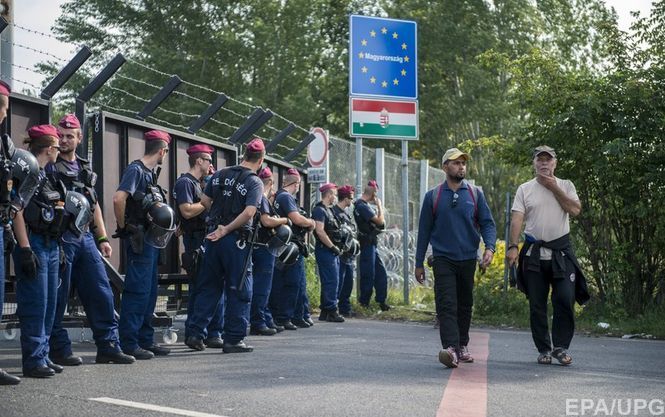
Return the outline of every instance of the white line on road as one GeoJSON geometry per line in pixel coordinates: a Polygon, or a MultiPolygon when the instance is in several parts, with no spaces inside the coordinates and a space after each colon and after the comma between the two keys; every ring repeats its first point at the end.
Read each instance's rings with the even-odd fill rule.
{"type": "Polygon", "coordinates": [[[99,397],[97,398],[89,398],[89,400],[99,402],[123,406],[146,410],[155,411],[172,414],[193,417],[226,417],[219,415],[199,412],[187,410],[161,406],[150,404],[123,400],[106,397],[99,397]]]}

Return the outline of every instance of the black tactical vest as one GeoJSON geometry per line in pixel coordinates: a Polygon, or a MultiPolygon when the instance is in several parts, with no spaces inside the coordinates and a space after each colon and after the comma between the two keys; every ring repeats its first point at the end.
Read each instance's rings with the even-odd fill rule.
{"type": "Polygon", "coordinates": [[[54,165],[59,179],[64,185],[67,190],[78,192],[85,196],[88,200],[90,204],[90,209],[94,212],[97,201],[98,201],[95,187],[97,176],[91,169],[89,161],[76,155],[76,159],[80,168],[79,172],[72,171],[64,160],[59,158],[54,165]]]}
{"type": "Polygon", "coordinates": [[[64,199],[66,191],[63,184],[57,180],[56,176],[51,174],[45,174],[43,170],[39,173],[42,178],[36,193],[30,201],[24,210],[23,215],[25,222],[31,233],[36,233],[51,238],[59,238],[68,227],[64,206],[64,199]]]}
{"type": "Polygon", "coordinates": [[[135,160],[129,165],[138,165],[144,176],[148,176],[150,179],[143,190],[137,189],[134,194],[130,196],[127,200],[125,212],[126,223],[138,226],[140,225],[145,227],[150,226],[146,214],[153,202],[162,202],[166,203],[166,195],[162,187],[157,184],[157,177],[156,173],[149,169],[139,160],[135,160]]]}
{"type": "Polygon", "coordinates": [[[226,225],[230,223],[241,213],[245,210],[246,204],[246,192],[245,183],[248,178],[257,174],[251,170],[240,166],[233,166],[222,170],[215,174],[211,180],[212,195],[211,197],[213,201],[210,210],[210,222],[209,226],[226,225]]]}
{"type": "MultiPolygon", "coordinates": [[[[335,216],[330,207],[326,207],[321,201],[314,206],[317,207],[322,207],[324,211],[326,217],[324,223],[324,230],[325,232],[333,243],[338,246],[342,243],[342,240],[340,232],[340,228],[341,224],[335,216]]],[[[320,239],[317,233],[314,233],[316,240],[321,243],[320,239]]]]}
{"type": "MultiPolygon", "coordinates": [[[[205,232],[206,228],[206,222],[207,210],[194,217],[189,219],[183,217],[180,212],[180,208],[178,206],[176,212],[178,221],[183,232],[186,234],[205,232]]],[[[176,182],[185,181],[191,184],[194,188],[193,203],[198,203],[201,201],[201,197],[203,193],[200,182],[187,173],[180,176],[176,182]]],[[[174,201],[176,198],[174,190],[174,201]]]]}

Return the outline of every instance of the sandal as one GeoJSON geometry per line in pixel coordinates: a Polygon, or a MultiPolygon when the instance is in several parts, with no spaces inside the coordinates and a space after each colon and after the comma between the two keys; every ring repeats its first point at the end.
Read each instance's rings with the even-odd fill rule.
{"type": "Polygon", "coordinates": [[[537,363],[539,364],[548,365],[552,363],[552,357],[550,353],[551,352],[543,352],[538,356],[537,363]]]}
{"type": "Polygon", "coordinates": [[[552,353],[552,356],[562,365],[570,365],[572,362],[572,357],[568,354],[566,350],[562,348],[555,348],[552,353]]]}

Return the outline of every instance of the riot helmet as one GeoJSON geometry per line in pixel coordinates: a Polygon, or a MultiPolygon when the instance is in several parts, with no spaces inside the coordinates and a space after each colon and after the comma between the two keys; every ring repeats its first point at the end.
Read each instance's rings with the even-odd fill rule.
{"type": "Polygon", "coordinates": [[[65,203],[64,205],[65,213],[70,216],[69,225],[70,230],[77,236],[79,236],[87,231],[89,225],[92,219],[92,213],[88,199],[80,193],[73,191],[67,191],[65,197],[65,203]]]}
{"type": "Polygon", "coordinates": [[[293,242],[289,242],[288,244],[282,247],[282,249],[278,255],[278,260],[283,264],[289,266],[295,264],[300,254],[298,246],[293,242]]]}
{"type": "Polygon", "coordinates": [[[174,233],[176,229],[176,216],[174,210],[168,205],[162,202],[154,202],[145,215],[149,223],[145,236],[145,242],[153,247],[161,249],[166,247],[171,237],[174,233]]]}
{"type": "Polygon", "coordinates": [[[350,243],[348,249],[342,251],[346,254],[352,256],[357,256],[360,252],[360,245],[358,240],[354,238],[352,238],[350,243]]]}
{"type": "Polygon", "coordinates": [[[349,250],[351,243],[354,238],[354,233],[352,228],[346,224],[340,226],[338,231],[338,235],[340,239],[339,244],[342,252],[346,252],[349,250]]]}
{"type": "Polygon", "coordinates": [[[31,153],[23,149],[15,149],[11,159],[13,164],[12,173],[13,180],[18,182],[18,188],[14,183],[14,188],[20,200],[13,205],[17,205],[19,210],[25,207],[34,195],[40,184],[39,171],[39,166],[35,156],[31,153]]]}
{"type": "Polygon", "coordinates": [[[276,256],[280,253],[281,249],[291,241],[292,233],[291,228],[287,225],[281,225],[276,228],[272,229],[270,234],[270,238],[267,244],[268,249],[272,254],[276,256]]]}

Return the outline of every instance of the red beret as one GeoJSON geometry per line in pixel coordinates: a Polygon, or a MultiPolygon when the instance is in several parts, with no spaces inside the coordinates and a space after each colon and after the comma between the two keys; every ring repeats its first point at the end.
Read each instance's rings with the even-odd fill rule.
{"type": "Polygon", "coordinates": [[[11,89],[9,85],[5,82],[0,80],[0,95],[9,96],[11,92],[11,89]]]}
{"type": "Polygon", "coordinates": [[[354,187],[350,185],[345,185],[343,186],[338,188],[338,197],[341,198],[346,198],[351,197],[351,196],[355,191],[354,187]]]}
{"type": "Polygon", "coordinates": [[[36,139],[43,136],[51,136],[55,138],[59,138],[59,134],[57,130],[54,126],[47,124],[43,124],[45,125],[40,125],[34,126],[28,129],[28,134],[31,139],[36,139]]]}
{"type": "Polygon", "coordinates": [[[265,147],[263,141],[259,138],[253,138],[247,145],[247,150],[253,152],[260,152],[265,150],[265,147]]]}
{"type": "Polygon", "coordinates": [[[336,184],[332,183],[325,183],[327,184],[323,184],[319,189],[320,192],[323,193],[331,189],[335,189],[337,188],[336,184]]]}
{"type": "Polygon", "coordinates": [[[291,175],[295,176],[300,177],[300,174],[298,170],[294,168],[289,168],[286,173],[287,175],[291,175]]]}
{"type": "Polygon", "coordinates": [[[269,167],[266,166],[266,167],[261,170],[260,169],[259,175],[258,173],[259,178],[264,179],[271,178],[272,176],[272,172],[269,167]]]}
{"type": "Polygon", "coordinates": [[[187,148],[186,152],[189,156],[190,155],[198,153],[204,153],[211,154],[214,152],[214,148],[212,146],[205,144],[196,144],[187,148]]]}
{"type": "Polygon", "coordinates": [[[370,187],[376,188],[378,191],[379,187],[377,183],[376,180],[370,180],[367,185],[370,187]]]}
{"type": "Polygon", "coordinates": [[[66,115],[62,117],[58,124],[61,127],[69,129],[81,128],[81,126],[80,122],[77,117],[73,114],[66,114],[66,115]]]}
{"type": "Polygon", "coordinates": [[[170,145],[171,139],[171,138],[169,134],[165,132],[158,130],[150,130],[152,131],[145,132],[144,135],[144,139],[147,141],[160,140],[165,142],[170,145]]]}

